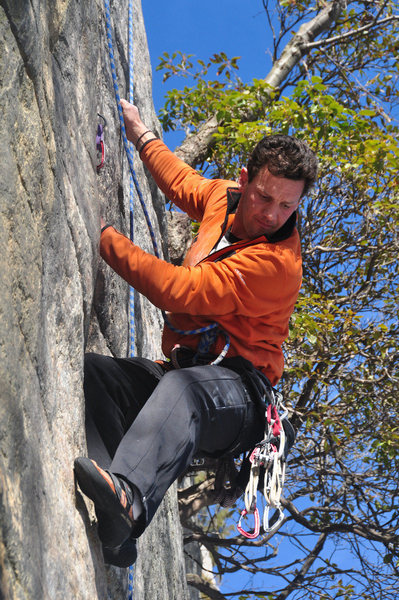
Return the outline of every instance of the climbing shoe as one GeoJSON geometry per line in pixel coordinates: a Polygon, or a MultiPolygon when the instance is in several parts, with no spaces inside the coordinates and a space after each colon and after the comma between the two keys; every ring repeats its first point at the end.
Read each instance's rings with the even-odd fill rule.
{"type": "Polygon", "coordinates": [[[108,471],[101,469],[96,462],[88,458],[82,457],[75,460],[74,465],[75,474],[82,492],[94,502],[96,512],[99,517],[98,524],[98,533],[101,541],[105,547],[114,548],[121,546],[130,536],[134,523],[132,506],[134,500],[133,493],[129,485],[121,478],[108,471]]]}
{"type": "Polygon", "coordinates": [[[111,548],[103,545],[102,549],[103,553],[104,561],[107,564],[115,566],[122,568],[126,568],[134,564],[137,558],[137,554],[136,539],[129,537],[122,545],[114,548],[111,548]]]}

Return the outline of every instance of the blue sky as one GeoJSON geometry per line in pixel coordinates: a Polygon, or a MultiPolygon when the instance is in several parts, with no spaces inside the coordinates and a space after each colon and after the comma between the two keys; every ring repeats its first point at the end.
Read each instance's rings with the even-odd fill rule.
{"type": "MultiPolygon", "coordinates": [[[[262,0],[172,0],[168,2],[157,0],[141,0],[153,72],[153,90],[154,104],[157,112],[163,106],[166,90],[179,86],[180,82],[173,78],[163,85],[162,80],[162,73],[155,70],[159,62],[159,57],[164,52],[173,53],[176,49],[204,60],[216,53],[223,51],[230,57],[240,56],[240,76],[243,81],[249,81],[254,78],[263,78],[271,67],[271,61],[267,51],[271,41],[266,38],[269,35],[262,0]]],[[[165,141],[173,148],[180,140],[174,135],[165,135],[165,141]]]]}

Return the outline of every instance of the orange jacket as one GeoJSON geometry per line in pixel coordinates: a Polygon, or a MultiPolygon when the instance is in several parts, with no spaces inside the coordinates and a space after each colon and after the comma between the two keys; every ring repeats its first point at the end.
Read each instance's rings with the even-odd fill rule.
{"type": "MultiPolygon", "coordinates": [[[[215,253],[209,253],[234,220],[234,210],[240,196],[235,183],[223,180],[207,180],[179,159],[158,139],[146,144],[141,155],[159,187],[169,199],[195,220],[201,222],[198,234],[186,256],[182,266],[175,266],[144,251],[112,227],[104,228],[101,238],[101,255],[114,270],[155,305],[168,313],[172,325],[183,330],[192,330],[216,321],[222,330],[228,333],[231,341],[228,356],[240,355],[249,360],[268,377],[274,386],[282,375],[284,361],[281,346],[288,333],[288,325],[301,284],[302,267],[299,236],[295,227],[295,213],[271,240],[263,236],[256,239],[237,242],[215,253]]],[[[197,349],[199,335],[183,336],[172,331],[165,325],[162,342],[162,351],[168,358],[175,343],[197,349]]],[[[224,336],[220,335],[211,352],[219,354],[225,343],[224,336]]]]}

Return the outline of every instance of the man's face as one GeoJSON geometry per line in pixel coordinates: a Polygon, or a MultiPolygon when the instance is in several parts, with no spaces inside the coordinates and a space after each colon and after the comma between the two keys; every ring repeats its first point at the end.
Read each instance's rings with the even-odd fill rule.
{"type": "Polygon", "coordinates": [[[252,181],[248,183],[248,173],[246,168],[242,169],[239,180],[239,188],[241,195],[232,228],[232,233],[241,239],[253,239],[262,235],[270,236],[276,232],[287,220],[298,207],[304,184],[303,180],[298,181],[272,175],[264,166],[252,181]]]}

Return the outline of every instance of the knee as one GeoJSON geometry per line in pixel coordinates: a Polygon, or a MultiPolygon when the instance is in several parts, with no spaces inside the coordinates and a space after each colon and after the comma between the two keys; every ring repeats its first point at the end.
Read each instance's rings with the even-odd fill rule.
{"type": "Polygon", "coordinates": [[[105,367],[104,362],[105,357],[101,355],[93,353],[86,353],[84,357],[84,389],[86,397],[92,390],[100,385],[101,379],[101,372],[103,372],[105,367]]]}

